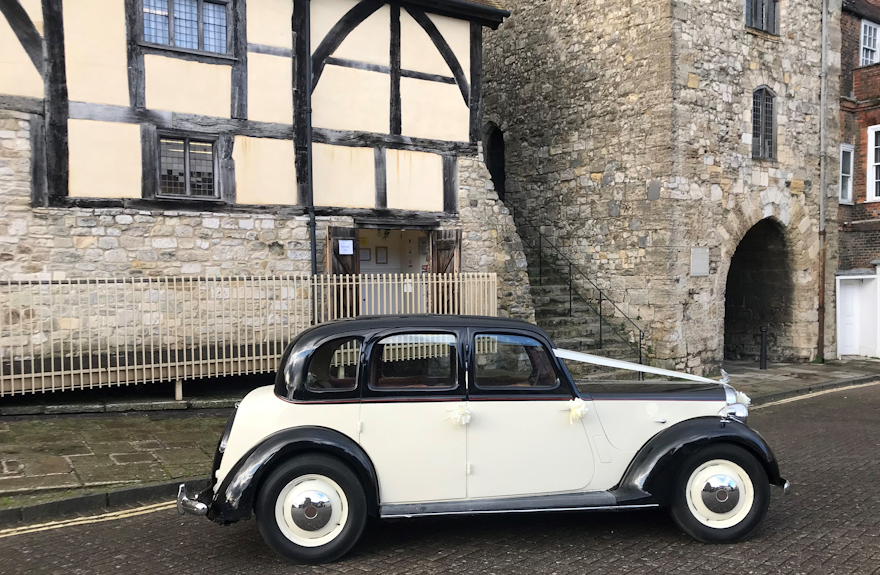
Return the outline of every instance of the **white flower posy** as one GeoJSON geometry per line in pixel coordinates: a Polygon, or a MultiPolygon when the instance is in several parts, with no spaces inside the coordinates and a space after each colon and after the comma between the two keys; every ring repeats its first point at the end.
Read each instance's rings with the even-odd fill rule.
{"type": "Polygon", "coordinates": [[[459,405],[458,407],[448,410],[447,410],[450,414],[447,419],[451,419],[453,423],[459,426],[464,426],[468,425],[471,419],[471,412],[463,405],[459,405]]]}
{"type": "Polygon", "coordinates": [[[587,403],[580,398],[575,398],[577,399],[570,400],[566,409],[562,411],[569,411],[570,424],[573,424],[583,418],[586,414],[588,410],[587,403]]]}

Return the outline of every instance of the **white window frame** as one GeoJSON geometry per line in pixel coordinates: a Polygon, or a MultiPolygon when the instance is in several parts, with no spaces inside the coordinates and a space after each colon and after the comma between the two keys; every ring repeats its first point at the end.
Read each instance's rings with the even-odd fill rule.
{"type": "Polygon", "coordinates": [[[868,145],[865,151],[867,169],[866,180],[866,202],[880,202],[880,178],[875,179],[875,175],[880,165],[880,141],[878,134],[880,131],[880,125],[876,125],[868,128],[868,145]]]}
{"type": "Polygon", "coordinates": [[[853,204],[853,184],[854,148],[851,144],[840,144],[840,162],[839,185],[839,203],[844,204],[853,204]],[[848,184],[844,185],[843,181],[844,173],[844,153],[849,151],[849,158],[848,173],[849,177],[848,184]]]}
{"type": "Polygon", "coordinates": [[[867,66],[878,62],[878,53],[880,53],[878,49],[878,36],[880,36],[880,26],[874,22],[862,20],[860,39],[860,66],[867,66]],[[866,38],[870,32],[871,45],[866,45],[866,38]],[[866,57],[865,52],[867,50],[871,53],[866,57]]]}

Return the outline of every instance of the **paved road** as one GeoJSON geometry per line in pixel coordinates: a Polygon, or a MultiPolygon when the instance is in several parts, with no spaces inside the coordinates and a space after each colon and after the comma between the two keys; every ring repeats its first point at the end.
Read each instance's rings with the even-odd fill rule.
{"type": "Polygon", "coordinates": [[[767,437],[783,464],[783,474],[795,483],[794,495],[783,499],[775,488],[769,516],[750,542],[729,546],[707,546],[693,541],[677,530],[664,512],[579,513],[403,520],[373,524],[348,558],[328,566],[296,566],[278,559],[263,545],[253,520],[223,528],[194,517],[182,518],[168,509],[141,515],[0,539],[0,573],[176,573],[250,573],[264,575],[276,573],[425,573],[564,574],[683,573],[790,574],[880,573],[880,385],[842,391],[753,411],[752,424],[767,437]]]}

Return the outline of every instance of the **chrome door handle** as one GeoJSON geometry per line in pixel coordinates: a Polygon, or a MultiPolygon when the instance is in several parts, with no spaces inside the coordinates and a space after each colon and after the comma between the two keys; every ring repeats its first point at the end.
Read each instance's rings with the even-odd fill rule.
{"type": "Polygon", "coordinates": [[[660,424],[664,424],[668,421],[665,419],[657,419],[659,420],[655,420],[655,422],[660,424]]]}

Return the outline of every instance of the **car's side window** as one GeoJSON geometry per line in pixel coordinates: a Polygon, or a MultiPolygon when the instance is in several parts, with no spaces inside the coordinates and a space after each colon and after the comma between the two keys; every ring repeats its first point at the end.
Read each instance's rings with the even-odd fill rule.
{"type": "Polygon", "coordinates": [[[449,334],[417,334],[409,333],[385,337],[375,344],[372,354],[370,388],[377,390],[445,390],[454,389],[457,385],[457,365],[456,336],[449,334]]]}
{"type": "Polygon", "coordinates": [[[321,345],[314,351],[310,359],[306,381],[306,386],[309,391],[318,392],[349,391],[354,390],[357,385],[357,371],[362,343],[361,338],[347,337],[332,340],[321,345]]]}
{"type": "Polygon", "coordinates": [[[496,334],[478,334],[475,338],[474,352],[475,362],[475,385],[481,389],[550,389],[556,387],[558,382],[552,361],[545,347],[537,340],[527,336],[496,334]]]}

